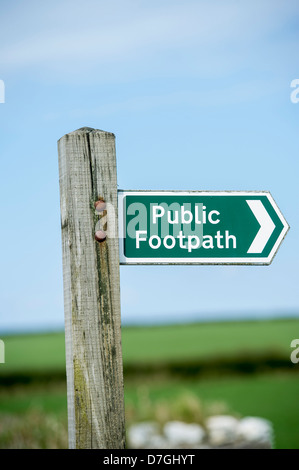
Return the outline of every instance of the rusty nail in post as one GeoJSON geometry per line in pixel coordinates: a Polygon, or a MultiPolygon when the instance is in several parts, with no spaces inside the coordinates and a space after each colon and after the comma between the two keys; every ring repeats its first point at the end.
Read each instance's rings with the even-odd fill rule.
{"type": "Polygon", "coordinates": [[[104,199],[100,198],[99,200],[94,203],[94,206],[97,212],[103,212],[106,208],[106,201],[105,203],[104,199]]]}
{"type": "Polygon", "coordinates": [[[95,237],[96,241],[101,242],[103,242],[106,238],[106,233],[104,231],[100,230],[99,230],[95,232],[95,237]]]}

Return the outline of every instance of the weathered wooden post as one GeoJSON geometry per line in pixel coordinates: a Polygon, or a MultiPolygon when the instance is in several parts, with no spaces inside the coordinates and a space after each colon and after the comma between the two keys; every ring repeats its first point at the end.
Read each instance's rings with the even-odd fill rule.
{"type": "Polygon", "coordinates": [[[115,136],[111,133],[89,128],[83,128],[63,136],[58,142],[62,241],[64,294],[68,411],[70,448],[85,448],[120,449],[125,447],[124,401],[121,341],[118,228],[117,215],[117,193],[115,136]],[[108,226],[114,224],[114,236],[109,236],[102,242],[95,241],[95,232],[99,217],[95,210],[95,204],[100,198],[106,202],[108,226]]]}

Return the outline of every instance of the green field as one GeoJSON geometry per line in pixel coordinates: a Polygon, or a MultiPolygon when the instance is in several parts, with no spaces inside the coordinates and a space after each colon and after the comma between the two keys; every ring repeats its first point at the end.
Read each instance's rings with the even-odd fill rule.
{"type": "MultiPolygon", "coordinates": [[[[293,339],[299,337],[299,319],[284,320],[193,324],[151,327],[122,327],[122,343],[124,363],[195,358],[218,357],[239,354],[245,352],[268,351],[277,351],[286,357],[290,356],[290,344],[293,339]]],[[[0,368],[0,374],[9,371],[14,371],[40,369],[45,370],[65,367],[64,337],[63,333],[24,335],[4,337],[6,362],[0,368]]]]}
{"type": "MultiPolygon", "coordinates": [[[[130,410],[139,408],[144,405],[144,397],[153,404],[164,402],[168,403],[172,400],[190,394],[199,398],[205,408],[212,405],[222,411],[242,416],[258,416],[270,420],[273,424],[275,436],[275,447],[279,449],[299,449],[299,407],[298,403],[299,389],[299,378],[293,374],[272,374],[252,377],[213,379],[209,379],[201,381],[170,382],[154,383],[148,386],[125,383],[125,403],[128,416],[126,421],[130,422],[130,410]]],[[[54,385],[50,387],[40,387],[18,388],[8,393],[0,393],[0,448],[6,448],[10,446],[29,447],[63,447],[67,446],[67,432],[66,389],[64,385],[54,385]],[[36,433],[35,427],[39,428],[39,436],[33,441],[32,432],[36,433]],[[6,422],[8,430],[5,434],[3,429],[6,422]],[[13,422],[18,417],[17,425],[13,422]]]]}
{"type": "MultiPolygon", "coordinates": [[[[130,364],[155,364],[159,373],[159,364],[194,361],[205,361],[212,357],[215,365],[226,357],[236,361],[247,354],[250,360],[273,354],[283,358],[285,364],[290,364],[291,340],[299,337],[299,319],[269,321],[236,322],[148,327],[124,327],[122,333],[125,379],[125,397],[127,422],[150,418],[154,409],[170,410],[172,402],[190,396],[197,399],[204,414],[213,409],[219,412],[230,412],[242,416],[259,416],[268,419],[273,423],[275,434],[275,447],[280,448],[299,448],[299,364],[285,370],[275,366],[263,373],[232,374],[230,369],[221,374],[214,370],[213,375],[201,376],[197,375],[182,377],[161,374],[140,376],[131,376],[127,374],[130,364]]],[[[5,364],[0,364],[0,448],[59,448],[67,446],[67,435],[64,337],[63,333],[2,336],[5,344],[5,364]],[[47,384],[37,381],[28,385],[17,382],[7,386],[3,385],[5,376],[17,377],[23,372],[31,375],[42,373],[49,378],[47,384]],[[60,375],[55,376],[58,370],[60,375]]]]}
{"type": "Polygon", "coordinates": [[[141,328],[128,328],[123,330],[123,349],[124,361],[151,361],[171,359],[183,359],[197,357],[204,358],[204,357],[239,354],[243,352],[274,350],[289,356],[290,352],[290,343],[292,339],[299,336],[299,319],[288,320],[241,322],[211,323],[178,325],[161,327],[141,328]]]}
{"type": "MultiPolygon", "coordinates": [[[[228,377],[221,379],[206,379],[202,381],[170,382],[166,384],[152,384],[148,389],[148,395],[152,401],[169,401],[174,398],[190,393],[196,396],[206,405],[211,404],[222,410],[224,405],[224,410],[240,416],[258,416],[269,420],[273,423],[275,438],[275,447],[282,449],[299,449],[299,405],[298,401],[299,391],[299,377],[291,374],[266,374],[252,377],[228,377]]],[[[138,389],[127,384],[126,391],[126,404],[134,406],[138,400],[138,389]]]]}

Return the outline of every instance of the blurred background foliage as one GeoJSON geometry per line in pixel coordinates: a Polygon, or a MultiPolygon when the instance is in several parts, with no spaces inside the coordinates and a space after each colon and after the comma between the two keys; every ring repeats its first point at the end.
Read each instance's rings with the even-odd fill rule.
{"type": "MultiPolygon", "coordinates": [[[[273,422],[276,448],[299,448],[299,443],[298,364],[293,364],[290,359],[290,344],[299,327],[299,319],[284,319],[280,320],[183,324],[148,327],[122,327],[122,338],[124,367],[126,418],[127,425],[140,421],[153,420],[162,425],[169,420],[202,423],[205,417],[215,414],[230,413],[236,416],[260,416],[273,422]]],[[[4,337],[6,362],[0,366],[0,448],[67,448],[67,413],[64,338],[64,332],[46,333],[8,336],[4,337]]]]}

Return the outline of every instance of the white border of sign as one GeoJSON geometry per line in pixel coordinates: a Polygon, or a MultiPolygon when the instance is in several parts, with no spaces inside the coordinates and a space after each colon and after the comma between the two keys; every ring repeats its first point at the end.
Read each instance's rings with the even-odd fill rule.
{"type": "Polygon", "coordinates": [[[269,191],[195,191],[165,190],[160,191],[152,190],[118,190],[118,202],[120,251],[120,264],[123,265],[209,265],[269,265],[272,261],[289,228],[289,226],[279,209],[272,196],[269,191]],[[123,208],[123,199],[128,195],[150,195],[157,196],[163,195],[168,196],[178,195],[199,196],[254,196],[266,196],[277,214],[283,225],[283,229],[272,249],[268,257],[238,258],[178,258],[127,258],[124,253],[122,239],[124,238],[125,216],[123,208]]]}

